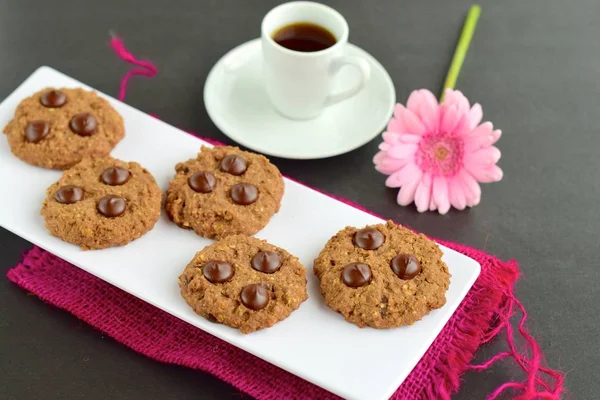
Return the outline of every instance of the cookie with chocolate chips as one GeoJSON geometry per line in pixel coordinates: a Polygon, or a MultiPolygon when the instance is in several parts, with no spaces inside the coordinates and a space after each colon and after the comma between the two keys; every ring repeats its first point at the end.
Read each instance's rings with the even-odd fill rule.
{"type": "Polygon", "coordinates": [[[84,249],[98,249],[124,245],[140,237],[153,228],[160,215],[162,194],[152,175],[138,163],[122,161],[108,157],[102,158],[87,158],[63,173],[60,180],[47,189],[47,195],[41,210],[47,228],[51,234],[63,240],[77,245],[84,249]]]}
{"type": "Polygon", "coordinates": [[[25,99],[17,106],[14,117],[4,129],[12,152],[16,156],[27,163],[46,168],[66,169],[76,164],[84,158],[92,156],[101,157],[107,156],[115,146],[124,136],[124,124],[122,118],[107,101],[94,92],[81,89],[53,88],[46,88],[25,99]]]}
{"type": "Polygon", "coordinates": [[[203,146],[196,158],[176,165],[176,174],[167,191],[165,208],[171,220],[184,229],[192,229],[201,236],[217,239],[236,234],[252,235],[262,229],[279,209],[284,190],[284,182],[278,169],[264,156],[249,152],[243,151],[236,147],[223,146],[211,148],[203,146]]]}
{"type": "Polygon", "coordinates": [[[306,271],[297,258],[280,248],[253,237],[241,235],[234,235],[220,240],[198,252],[178,279],[182,296],[195,312],[213,322],[222,323],[246,333],[269,327],[286,318],[307,299],[307,290],[306,271]]]}
{"type": "Polygon", "coordinates": [[[442,260],[442,252],[436,244],[421,234],[417,234],[388,220],[387,223],[368,226],[364,228],[346,227],[330,239],[314,262],[314,271],[320,281],[321,291],[329,307],[343,315],[346,320],[361,327],[390,328],[412,324],[425,316],[432,310],[442,307],[446,301],[445,294],[449,286],[450,275],[447,266],[442,260]]]}

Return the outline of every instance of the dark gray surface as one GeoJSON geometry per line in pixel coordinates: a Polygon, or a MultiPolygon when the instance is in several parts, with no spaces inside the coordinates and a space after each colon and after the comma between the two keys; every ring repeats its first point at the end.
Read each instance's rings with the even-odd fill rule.
{"type": "MultiPolygon", "coordinates": [[[[284,173],[329,192],[351,199],[382,215],[440,238],[466,243],[505,258],[517,258],[524,274],[516,289],[530,316],[529,326],[545,351],[549,365],[568,371],[567,387],[579,399],[593,399],[600,391],[597,377],[600,285],[598,246],[600,147],[598,92],[600,88],[600,1],[541,0],[529,1],[482,1],[483,14],[457,86],[483,105],[485,116],[505,132],[499,143],[505,177],[501,183],[483,186],[483,203],[474,209],[441,216],[395,205],[395,191],[383,187],[384,177],[373,169],[371,161],[380,139],[344,156],[316,161],[274,160],[284,173]]],[[[203,84],[210,67],[230,48],[259,35],[260,19],[277,1],[128,1],[108,0],[93,2],[57,0],[41,2],[0,0],[0,99],[6,96],[41,64],[50,65],[106,93],[117,95],[119,80],[127,69],[107,48],[108,30],[117,32],[136,55],[154,60],[161,72],[154,80],[132,80],[127,102],[145,112],[154,113],[175,126],[224,140],[205,112],[202,99],[203,84]]],[[[21,399],[150,399],[240,399],[240,392],[207,374],[151,361],[114,342],[69,315],[43,303],[0,278],[0,379],[3,383],[0,398],[21,399]]],[[[327,1],[345,15],[351,28],[350,40],[378,58],[394,79],[398,100],[404,102],[411,90],[424,87],[437,91],[442,83],[469,1],[399,1],[353,2],[327,1]]],[[[458,399],[481,399],[497,385],[520,374],[513,363],[505,362],[485,373],[466,375],[458,399]]],[[[6,273],[30,244],[0,228],[0,268],[6,273]]],[[[479,351],[478,360],[505,348],[501,339],[479,351]]]]}

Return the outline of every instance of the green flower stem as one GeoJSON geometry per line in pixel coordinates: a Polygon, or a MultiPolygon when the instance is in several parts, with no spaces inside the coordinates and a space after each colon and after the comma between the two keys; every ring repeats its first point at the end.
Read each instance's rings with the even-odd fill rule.
{"type": "Polygon", "coordinates": [[[481,7],[478,5],[472,5],[469,10],[458,42],[452,60],[442,91],[440,98],[440,103],[442,103],[444,99],[444,94],[446,89],[454,89],[457,80],[464,60],[466,55],[478,21],[481,11],[481,7]]]}

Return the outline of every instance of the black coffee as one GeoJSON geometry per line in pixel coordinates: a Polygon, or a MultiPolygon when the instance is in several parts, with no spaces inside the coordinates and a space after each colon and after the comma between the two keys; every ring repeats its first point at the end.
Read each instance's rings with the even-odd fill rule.
{"type": "Polygon", "coordinates": [[[275,31],[272,37],[276,43],[288,49],[301,52],[313,52],[323,50],[332,46],[336,43],[336,39],[334,35],[326,29],[318,25],[310,23],[300,22],[287,25],[275,31]]]}

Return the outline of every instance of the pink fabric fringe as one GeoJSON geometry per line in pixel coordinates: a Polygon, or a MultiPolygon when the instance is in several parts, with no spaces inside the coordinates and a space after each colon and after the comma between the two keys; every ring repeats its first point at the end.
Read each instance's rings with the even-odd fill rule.
{"type": "Polygon", "coordinates": [[[141,75],[149,77],[155,76],[158,70],[152,62],[135,59],[135,56],[126,49],[121,39],[115,35],[113,35],[109,43],[118,57],[129,63],[137,66],[138,67],[128,71],[122,80],[119,92],[119,100],[124,101],[128,85],[130,78],[136,75],[141,75]]]}
{"type": "MultiPolygon", "coordinates": [[[[216,376],[258,399],[337,399],[338,397],[255,357],[204,332],[96,278],[39,248],[35,247],[24,255],[23,261],[8,272],[8,279],[46,301],[69,312],[138,352],[157,360],[203,370],[216,376]]],[[[523,382],[507,382],[490,394],[488,400],[496,399],[505,392],[510,391],[513,397],[520,400],[547,399],[561,399],[564,377],[561,372],[544,367],[543,355],[537,343],[524,326],[528,316],[523,306],[514,294],[514,285],[519,275],[516,261],[504,262],[479,250],[451,242],[438,242],[475,259],[482,265],[481,274],[455,313],[415,368],[391,398],[396,400],[413,399],[448,399],[460,388],[460,375],[467,370],[483,371],[499,360],[512,357],[527,376],[523,382]],[[468,365],[479,345],[492,340],[505,329],[508,350],[479,365],[468,365]],[[526,348],[520,350],[515,342],[515,333],[510,321],[518,311],[522,314],[516,331],[525,340],[526,348]]],[[[119,38],[112,38],[111,44],[118,56],[128,62],[141,67],[128,72],[121,84],[120,99],[124,99],[129,78],[134,75],[154,76],[157,70],[152,63],[138,60],[125,49],[119,38]]],[[[368,210],[347,200],[321,192],[340,201],[377,216],[368,210]]],[[[216,145],[222,144],[210,138],[201,138],[216,145]]]]}

